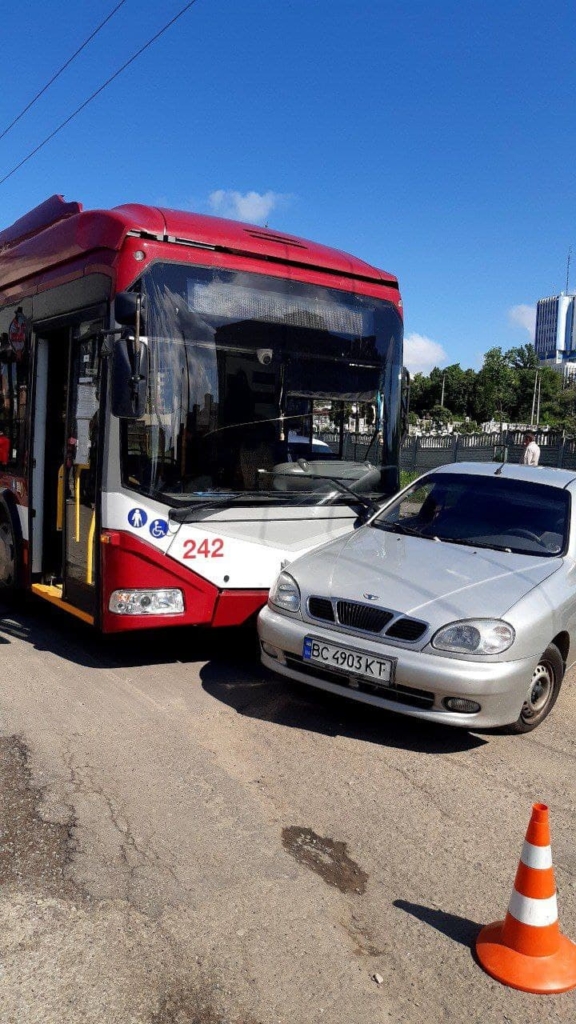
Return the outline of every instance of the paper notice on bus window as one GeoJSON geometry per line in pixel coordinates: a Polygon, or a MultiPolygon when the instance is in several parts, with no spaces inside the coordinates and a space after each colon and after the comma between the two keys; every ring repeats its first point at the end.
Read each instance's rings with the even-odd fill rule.
{"type": "Polygon", "coordinates": [[[89,465],[90,444],[89,425],[89,420],[77,420],[77,445],[76,443],[74,462],[78,465],[89,465]]]}
{"type": "Polygon", "coordinates": [[[76,409],[76,415],[77,419],[85,419],[90,420],[98,408],[98,402],[94,385],[79,384],[78,389],[76,409]]]}
{"type": "Polygon", "coordinates": [[[91,423],[98,410],[98,404],[97,393],[93,382],[78,384],[76,406],[76,436],[77,440],[74,459],[76,465],[88,465],[90,459],[91,435],[91,423]]]}

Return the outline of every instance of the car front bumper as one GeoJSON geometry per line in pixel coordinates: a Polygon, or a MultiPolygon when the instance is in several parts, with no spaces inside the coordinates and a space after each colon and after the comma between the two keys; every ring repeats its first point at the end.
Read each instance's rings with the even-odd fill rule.
{"type": "Polygon", "coordinates": [[[265,666],[282,675],[306,684],[362,702],[407,715],[443,724],[472,729],[497,727],[515,722],[529,691],[532,677],[539,658],[497,662],[488,662],[482,659],[474,662],[377,642],[367,638],[330,630],[275,611],[269,605],[261,610],[258,622],[262,661],[265,666]],[[309,635],[326,642],[365,652],[371,656],[396,660],[395,678],[392,687],[373,686],[366,682],[302,659],[303,641],[309,635]],[[476,702],[481,707],[477,713],[462,713],[449,710],[441,703],[448,697],[459,697],[476,702]]]}

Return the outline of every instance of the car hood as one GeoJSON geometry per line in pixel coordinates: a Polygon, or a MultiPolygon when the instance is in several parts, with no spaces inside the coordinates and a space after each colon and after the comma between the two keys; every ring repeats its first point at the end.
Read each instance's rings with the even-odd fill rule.
{"type": "Polygon", "coordinates": [[[419,618],[435,626],[457,619],[477,617],[500,617],[532,589],[561,567],[562,558],[544,558],[451,544],[396,534],[368,526],[309,554],[287,569],[295,576],[305,597],[316,595],[370,603],[374,607],[382,607],[419,618]]]}

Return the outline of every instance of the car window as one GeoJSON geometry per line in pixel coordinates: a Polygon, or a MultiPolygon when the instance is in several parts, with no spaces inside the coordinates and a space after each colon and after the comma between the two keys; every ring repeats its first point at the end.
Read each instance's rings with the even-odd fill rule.
{"type": "Polygon", "coordinates": [[[569,495],[564,489],[498,476],[475,476],[471,474],[434,474],[410,488],[373,521],[375,527],[395,529],[451,542],[506,549],[520,553],[553,556],[561,553],[567,545],[570,502],[569,495]]]}

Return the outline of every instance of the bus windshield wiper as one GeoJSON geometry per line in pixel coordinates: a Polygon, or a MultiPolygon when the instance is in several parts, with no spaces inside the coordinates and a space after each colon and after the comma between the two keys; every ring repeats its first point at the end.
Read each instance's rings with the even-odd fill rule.
{"type": "Polygon", "coordinates": [[[295,496],[288,494],[284,495],[271,492],[246,491],[242,492],[216,492],[208,496],[201,496],[198,500],[170,509],[168,516],[170,520],[178,523],[193,522],[204,517],[210,513],[234,506],[247,507],[254,507],[260,505],[273,505],[284,502],[295,496]]]}
{"type": "MultiPolygon", "coordinates": [[[[330,475],[310,472],[305,459],[298,459],[297,463],[302,470],[302,474],[297,476],[293,473],[288,472],[284,473],[275,473],[274,477],[281,477],[289,479],[301,479],[304,477],[313,480],[320,480],[333,483],[338,490],[343,494],[348,495],[355,500],[349,504],[360,504],[366,512],[372,515],[380,510],[381,506],[375,501],[367,495],[359,493],[355,490],[344,483],[341,478],[330,475]]],[[[354,481],[357,484],[361,483],[363,478],[361,476],[358,480],[354,481]]],[[[327,493],[324,497],[328,497],[327,493]]]]}

